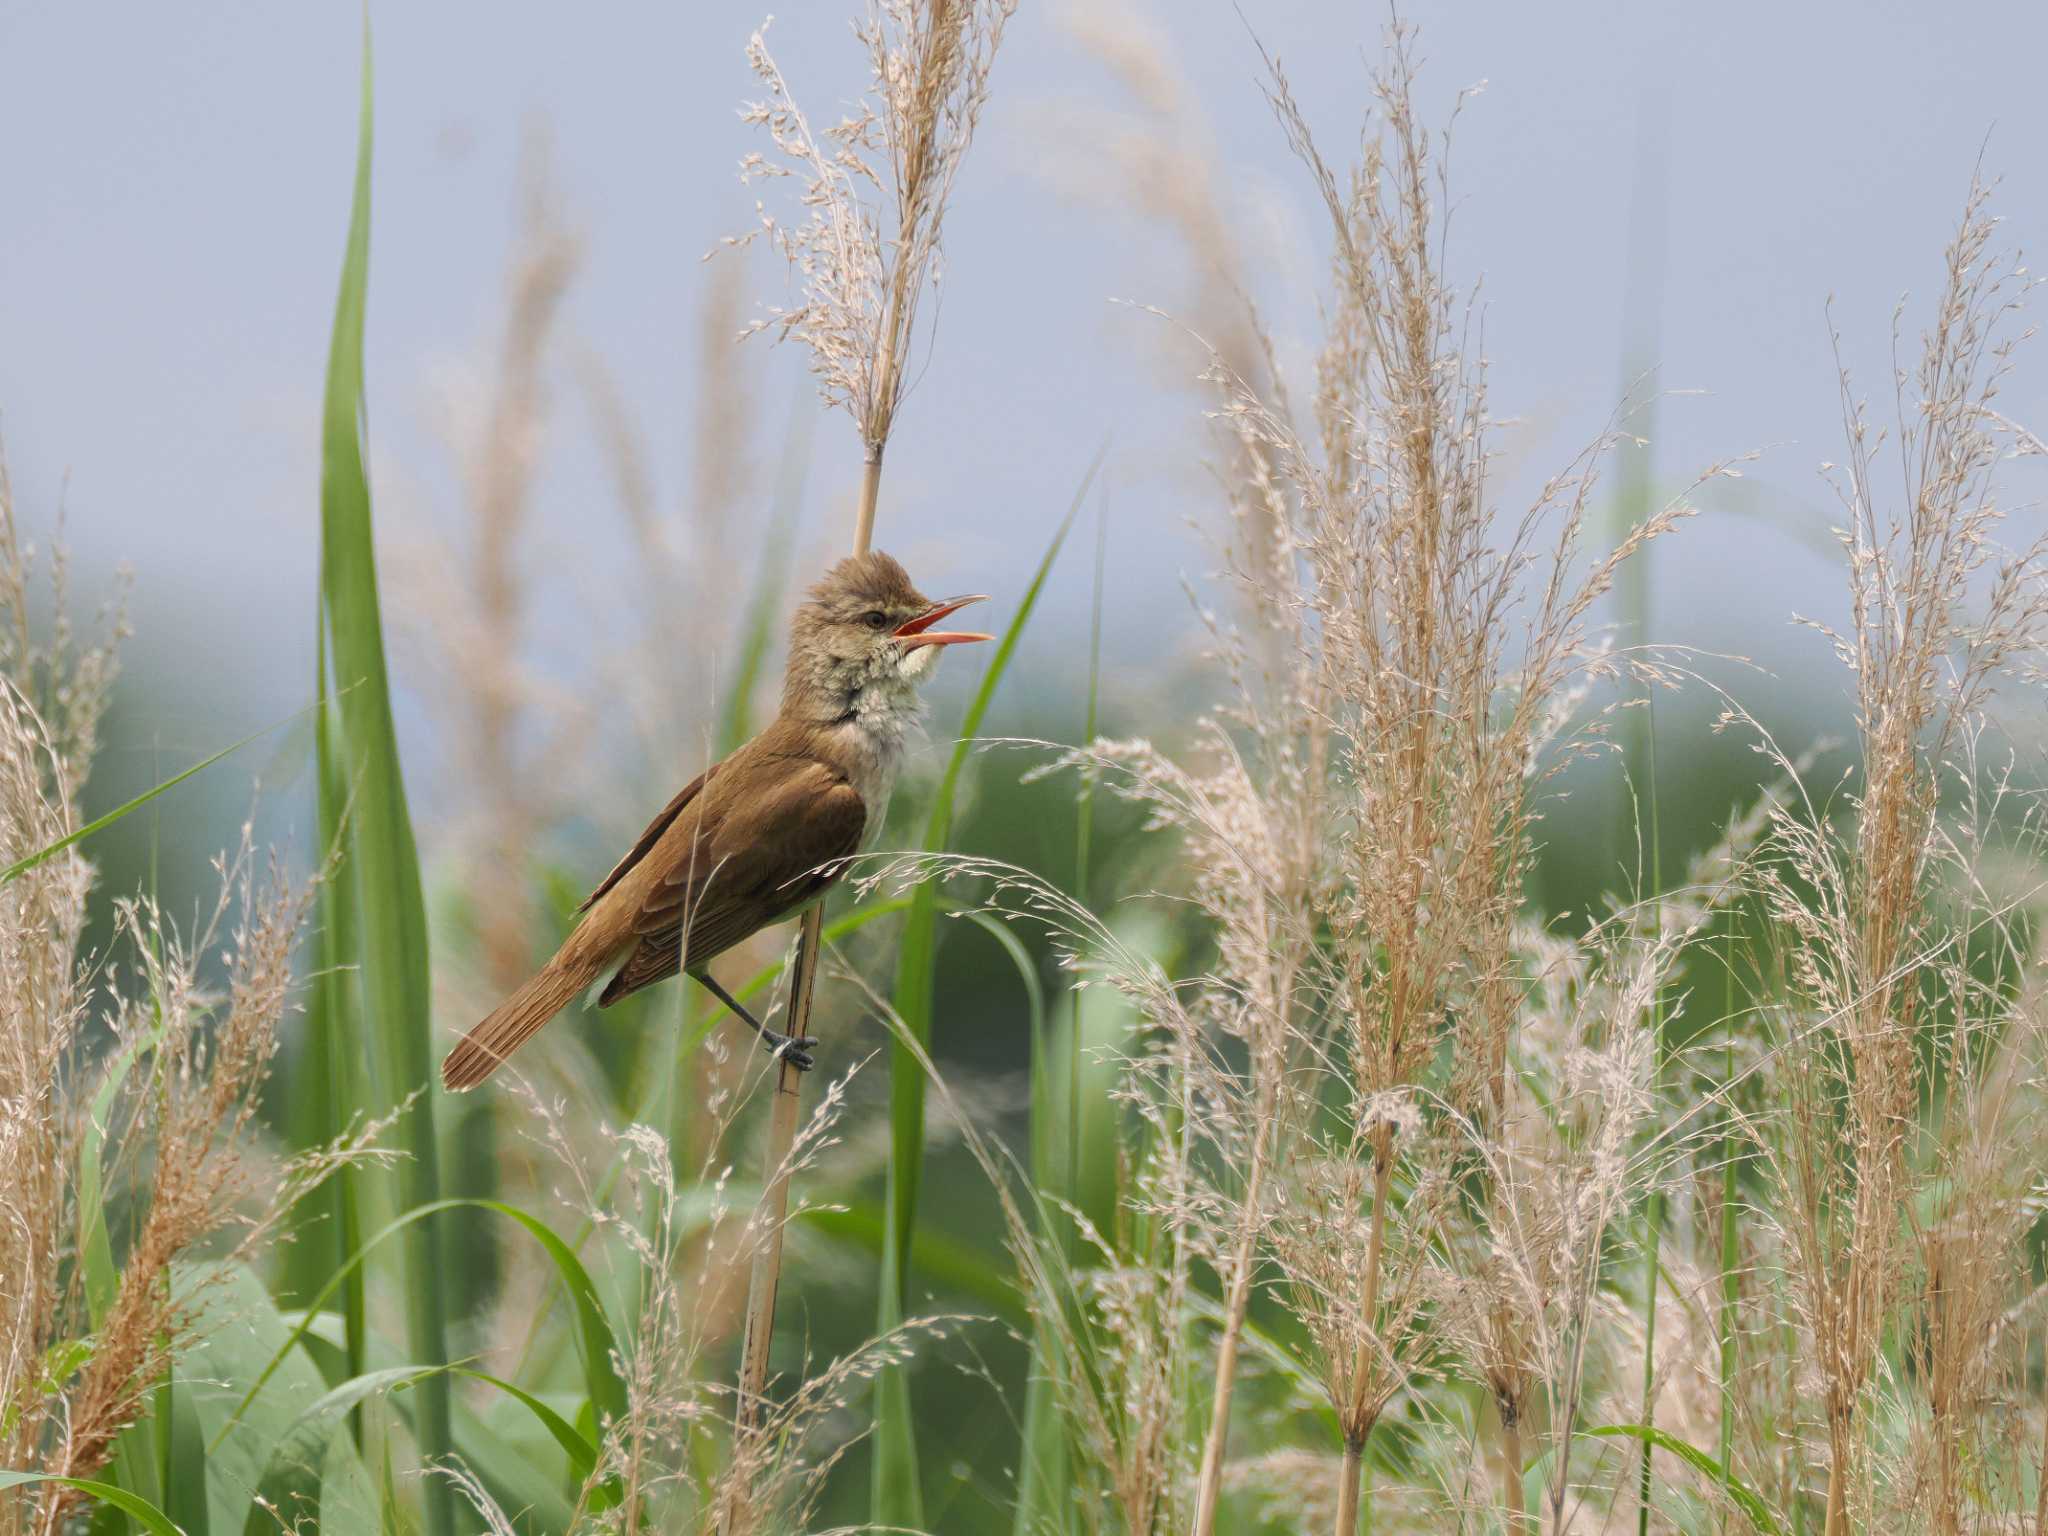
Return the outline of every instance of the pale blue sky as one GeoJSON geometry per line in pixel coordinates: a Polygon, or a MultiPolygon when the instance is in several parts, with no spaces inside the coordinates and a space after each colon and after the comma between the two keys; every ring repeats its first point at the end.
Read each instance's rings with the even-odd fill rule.
{"type": "MultiPolygon", "coordinates": [[[[1440,117],[1459,86],[1490,82],[1460,120],[1454,265],[1483,280],[1494,405],[1524,423],[1507,440],[1511,488],[1592,435],[1617,395],[1631,254],[1664,249],[1658,348],[1666,385],[1708,391],[1663,406],[1654,453],[1664,478],[1754,447],[1768,450],[1749,478],[1768,504],[1825,518],[1815,464],[1836,452],[1838,419],[1823,304],[1832,293],[1853,361],[1881,388],[1891,302],[1903,288],[1925,298],[1981,144],[2017,241],[2048,236],[2047,6],[1737,3],[1422,6],[1425,104],[1440,117]],[[1639,134],[1662,136],[1661,170],[1638,201],[1639,134]]],[[[40,523],[67,479],[72,540],[92,562],[121,556],[138,568],[145,647],[137,662],[199,679],[211,719],[168,711],[157,736],[167,753],[194,752],[295,706],[308,676],[318,395],[349,182],[359,11],[353,4],[118,6],[14,0],[0,14],[0,413],[22,512],[40,523]]],[[[659,492],[675,507],[687,491],[702,252],[749,213],[733,167],[750,142],[732,109],[753,90],[741,49],[762,11],[753,3],[580,6],[421,0],[374,6],[379,122],[369,348],[372,441],[387,519],[448,512],[449,469],[429,428],[438,382],[494,339],[522,125],[544,120],[587,262],[567,308],[566,337],[607,361],[648,429],[659,492]]],[[[1189,631],[1176,582],[1207,563],[1184,521],[1206,510],[1198,397],[1173,387],[1157,321],[1108,301],[1183,302],[1188,270],[1171,235],[1081,195],[1095,110],[1125,104],[1114,79],[1040,0],[1023,0],[951,218],[941,332],[892,450],[881,541],[908,554],[931,589],[1018,588],[1099,440],[1113,433],[1110,654],[1171,653],[1189,631]]],[[[1334,155],[1355,133],[1378,7],[1276,0],[1146,0],[1131,11],[1168,46],[1199,114],[1286,355],[1306,348],[1322,246],[1306,189],[1262,101],[1248,24],[1281,57],[1334,155]]],[[[1727,511],[1685,531],[1686,551],[1659,566],[1658,606],[1672,635],[1755,650],[1801,646],[1782,621],[1828,603],[1830,569],[1771,521],[1727,511]]],[[[558,587],[536,649],[574,652],[591,621],[584,596],[620,558],[611,493],[580,400],[566,381],[541,499],[537,567],[558,587]]],[[[799,90],[828,117],[853,79],[842,0],[790,4],[771,34],[799,90]]],[[[806,514],[810,550],[836,547],[858,459],[845,422],[820,422],[806,514]]],[[[1087,603],[1086,557],[1064,571],[1034,651],[1048,667],[1087,603]]],[[[764,454],[785,434],[799,359],[758,358],[764,454]]],[[[2006,403],[2040,425],[2044,370],[2027,367],[2006,403]]],[[[754,258],[748,291],[778,298],[780,272],[754,258]]]]}

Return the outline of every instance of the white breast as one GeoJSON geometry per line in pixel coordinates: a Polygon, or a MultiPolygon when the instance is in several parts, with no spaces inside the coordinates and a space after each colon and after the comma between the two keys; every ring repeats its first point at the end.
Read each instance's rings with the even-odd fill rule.
{"type": "Polygon", "coordinates": [[[860,692],[853,717],[837,729],[845,749],[848,777],[861,797],[866,813],[868,842],[878,834],[908,740],[921,726],[922,708],[913,685],[884,683],[867,687],[860,692]]]}

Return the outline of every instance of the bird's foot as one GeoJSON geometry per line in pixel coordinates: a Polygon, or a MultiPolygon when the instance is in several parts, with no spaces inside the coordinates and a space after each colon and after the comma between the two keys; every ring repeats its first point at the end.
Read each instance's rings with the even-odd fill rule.
{"type": "Polygon", "coordinates": [[[776,1059],[787,1061],[800,1072],[808,1072],[814,1067],[814,1061],[810,1053],[818,1044],[814,1037],[792,1036],[773,1031],[763,1030],[762,1041],[776,1059]]]}

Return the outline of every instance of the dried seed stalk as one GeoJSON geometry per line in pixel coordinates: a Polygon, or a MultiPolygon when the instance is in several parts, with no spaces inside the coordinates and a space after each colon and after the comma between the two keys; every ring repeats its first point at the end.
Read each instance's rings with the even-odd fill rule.
{"type": "MultiPolygon", "coordinates": [[[[746,181],[793,178],[801,182],[801,216],[791,223],[757,203],[759,227],[733,244],[764,234],[785,258],[803,288],[797,306],[772,311],[751,329],[804,343],[825,404],[847,409],[860,433],[864,454],[852,549],[857,556],[870,548],[884,451],[905,387],[905,369],[922,296],[938,279],[943,215],[987,94],[989,72],[1014,0],[872,0],[855,30],[869,57],[869,93],[848,117],[819,135],[799,108],[760,31],[749,42],[748,59],[767,96],[743,110],[743,119],[767,133],[771,152],[748,155],[741,168],[746,181]]],[[[787,1202],[789,1153],[799,1127],[799,1073],[783,1062],[771,1106],[759,1228],[764,1235],[751,1280],[739,1388],[739,1439],[755,1434],[765,1388],[787,1202]]],[[[789,1009],[791,1032],[809,1033],[823,911],[815,906],[803,917],[789,1009]]]]}
{"type": "MultiPolygon", "coordinates": [[[[1863,1427],[1866,1388],[1910,1289],[1911,1251],[1899,1212],[1913,1197],[1912,1145],[1924,1103],[1949,1104],[1982,1088],[1955,1058],[1997,1018],[1969,981],[1958,938],[1941,933],[1934,898],[1943,879],[1974,885],[1976,864],[1938,814],[1942,777],[1975,783],[1974,738],[1997,679],[2031,664],[2048,635],[2047,540],[2013,551],[2000,548],[1999,467],[2015,434],[1995,406],[2019,338],[2014,316],[2033,280],[1994,248],[1987,186],[1976,182],[1945,256],[1945,284],[1915,368],[1895,368],[1895,425],[1882,430],[1840,373],[1847,456],[1832,474],[1846,524],[1837,532],[1850,568],[1851,626],[1843,633],[1822,629],[1853,676],[1862,774],[1848,829],[1838,832],[1823,814],[1782,812],[1775,820],[1761,891],[1781,944],[1788,985],[1786,1095],[1790,1144],[1778,1161],[1800,1298],[1821,1380],[1829,1458],[1826,1533],[1841,1536],[1870,1516],[1863,1427]],[[1922,1037],[1947,1011],[1957,1041],[1923,1056],[1922,1037]]],[[[1938,1228],[1922,1233],[1933,1406],[1949,1430],[1959,1426],[1960,1351],[1983,1327],[1958,1313],[1972,1268],[1938,1228]]],[[[1955,1510],[1957,1466],[1944,1464],[1942,1501],[1955,1510]]],[[[1968,1174],[1974,1153],[1961,1146],[1953,1171],[1968,1174]]]]}

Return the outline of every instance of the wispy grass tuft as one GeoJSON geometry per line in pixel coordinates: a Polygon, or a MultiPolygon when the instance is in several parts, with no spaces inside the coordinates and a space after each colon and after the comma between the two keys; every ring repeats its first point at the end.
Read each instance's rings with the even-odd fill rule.
{"type": "Polygon", "coordinates": [[[2002,548],[2004,466],[2030,442],[1997,407],[2023,331],[2018,313],[2035,280],[1996,247],[1987,185],[1978,181],[1944,255],[1944,282],[1915,367],[1896,366],[1894,420],[1880,427],[1842,369],[1845,458],[1830,471],[1840,502],[1852,619],[1845,630],[1820,629],[1852,677],[1861,768],[1837,805],[1807,801],[1775,816],[1759,882],[1780,992],[1770,1012],[1779,1052],[1777,1129],[1766,1145],[1808,1357],[1819,1380],[1827,1449],[1825,1536],[1921,1517],[1944,1534],[1964,1529],[1992,1377],[1996,1274],[2011,1274],[2021,1219],[2010,1161],[2018,1134],[2009,1074],[2038,1047],[2038,1021],[2021,1001],[2035,982],[2027,930],[2042,889],[1992,887],[1996,838],[2038,854],[2037,809],[2003,764],[1983,757],[1991,707],[2001,686],[2038,703],[2039,661],[2048,632],[2048,538],[2002,548]],[[1927,1461],[1911,1479],[1874,1457],[1871,1433],[1891,1374],[1905,1366],[1925,1398],[1927,1461]]]}
{"type": "MultiPolygon", "coordinates": [[[[284,1021],[294,1009],[293,956],[313,890],[258,858],[245,827],[240,845],[217,865],[219,901],[192,930],[181,932],[147,899],[121,899],[112,956],[86,956],[80,947],[92,870],[68,847],[0,884],[0,1070],[8,1111],[0,1121],[0,1327],[0,1454],[12,1468],[0,1499],[0,1530],[54,1536],[84,1495],[105,1499],[152,1530],[171,1528],[159,1505],[189,1509],[194,1490],[166,1486],[190,1405],[171,1368],[207,1326],[207,1296],[276,1234],[290,1207],[361,1150],[361,1139],[314,1151],[280,1168],[262,1155],[257,1110],[284,1021]]],[[[77,828],[77,805],[114,673],[113,637],[76,651],[67,618],[44,647],[28,644],[27,573],[3,474],[0,478],[0,681],[0,858],[60,842],[77,828]]]]}

